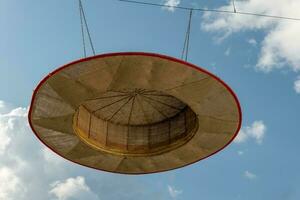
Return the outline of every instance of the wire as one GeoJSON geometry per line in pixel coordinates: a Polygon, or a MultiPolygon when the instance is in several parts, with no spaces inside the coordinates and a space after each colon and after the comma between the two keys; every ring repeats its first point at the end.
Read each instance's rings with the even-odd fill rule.
{"type": "Polygon", "coordinates": [[[186,61],[188,60],[189,46],[191,28],[192,16],[193,11],[191,8],[189,15],[189,20],[186,34],[183,50],[182,52],[181,59],[185,58],[185,62],[186,61]]]}
{"type": "Polygon", "coordinates": [[[279,16],[263,14],[248,12],[232,11],[215,9],[197,8],[186,7],[178,6],[171,6],[162,4],[158,4],[154,3],[145,2],[130,0],[117,0],[119,1],[129,3],[145,5],[161,7],[175,8],[178,9],[187,10],[191,10],[203,12],[213,12],[229,14],[236,14],[252,16],[261,17],[265,17],[270,18],[287,20],[300,21],[300,18],[287,17],[283,16],[279,16]]]}
{"type": "Polygon", "coordinates": [[[190,42],[189,43],[190,39],[191,26],[192,18],[193,10],[190,10],[189,22],[188,29],[187,41],[186,54],[185,61],[189,60],[188,59],[188,57],[190,42]]]}
{"type": "Polygon", "coordinates": [[[83,45],[83,49],[84,57],[87,57],[86,50],[85,38],[84,29],[83,18],[81,9],[81,5],[80,0],[78,1],[79,3],[79,7],[80,17],[81,29],[82,41],[83,45]]]}
{"type": "Polygon", "coordinates": [[[82,2],[83,1],[79,0],[79,4],[80,14],[82,26],[82,31],[84,46],[84,52],[86,57],[86,52],[85,45],[84,36],[83,25],[82,21],[83,21],[87,32],[91,48],[94,55],[96,55],[94,47],[91,36],[88,25],[85,14],[84,9],[82,3],[82,2]]]}
{"type": "Polygon", "coordinates": [[[235,4],[235,0],[232,0],[232,2],[234,13],[236,13],[237,12],[235,4]]]}

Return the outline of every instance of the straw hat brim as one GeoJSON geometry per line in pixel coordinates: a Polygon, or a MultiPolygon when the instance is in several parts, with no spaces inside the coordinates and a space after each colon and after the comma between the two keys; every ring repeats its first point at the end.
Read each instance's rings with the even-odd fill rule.
{"type": "Polygon", "coordinates": [[[191,164],[206,158],[218,152],[231,143],[238,133],[241,126],[242,115],[239,101],[231,88],[220,79],[207,71],[185,61],[162,55],[150,53],[135,53],[114,53],[99,55],[79,60],[63,66],[51,73],[40,82],[34,92],[29,112],[29,123],[36,136],[48,147],[56,153],[66,159],[84,166],[109,172],[129,174],[142,174],[160,172],[178,168],[191,164]],[[128,89],[141,88],[149,90],[161,91],[178,99],[188,105],[197,116],[197,126],[191,138],[182,145],[160,153],[135,156],[116,154],[96,148],[86,143],[74,130],[74,117],[79,107],[86,99],[93,98],[97,94],[110,90],[120,91],[128,89]]]}

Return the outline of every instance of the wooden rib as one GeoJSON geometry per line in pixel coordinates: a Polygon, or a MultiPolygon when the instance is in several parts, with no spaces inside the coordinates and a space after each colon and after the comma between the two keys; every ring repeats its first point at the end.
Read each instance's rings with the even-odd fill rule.
{"type": "Polygon", "coordinates": [[[89,127],[88,134],[88,138],[90,138],[91,126],[92,116],[93,115],[89,113],[90,117],[89,118],[89,127]]]}
{"type": "Polygon", "coordinates": [[[81,103],[83,101],[87,98],[90,98],[93,93],[93,90],[77,81],[64,77],[60,75],[55,75],[57,76],[53,76],[53,78],[47,80],[47,82],[52,89],[56,92],[56,94],[74,108],[76,109],[81,103]]]}
{"type": "Polygon", "coordinates": [[[54,97],[46,93],[44,92],[46,91],[44,91],[38,92],[38,95],[41,96],[45,96],[45,97],[53,99],[58,101],[62,103],[66,103],[60,96],[58,97],[54,97]]]}
{"type": "Polygon", "coordinates": [[[108,140],[108,126],[109,124],[108,123],[110,122],[106,121],[106,135],[105,142],[105,146],[107,146],[108,140]]]}
{"type": "Polygon", "coordinates": [[[151,93],[155,92],[158,93],[158,91],[154,90],[150,90],[142,89],[141,93],[140,94],[150,93],[153,92],[151,93]]]}
{"type": "Polygon", "coordinates": [[[110,121],[122,108],[134,97],[130,97],[124,104],[120,106],[118,110],[114,113],[113,114],[107,121],[110,121]]]}
{"type": "Polygon", "coordinates": [[[171,98],[175,99],[176,98],[170,95],[158,94],[144,93],[143,94],[143,95],[154,96],[168,97],[171,98]]]}
{"type": "Polygon", "coordinates": [[[146,114],[146,113],[143,106],[138,97],[137,96],[137,101],[140,106],[141,109],[144,117],[145,118],[145,122],[146,120],[149,125],[150,121],[146,114]]]}
{"type": "Polygon", "coordinates": [[[84,100],[87,101],[91,101],[104,99],[117,97],[128,96],[128,94],[121,94],[119,95],[109,96],[101,97],[90,99],[84,100]]]}
{"type": "Polygon", "coordinates": [[[209,79],[211,77],[208,77],[204,78],[200,80],[195,81],[188,83],[183,84],[170,88],[164,89],[164,91],[171,90],[181,87],[185,87],[184,86],[196,83],[209,79]]]}
{"type": "Polygon", "coordinates": [[[168,138],[169,140],[168,142],[170,145],[171,141],[171,122],[172,121],[168,120],[168,138]]]}
{"type": "Polygon", "coordinates": [[[148,148],[151,149],[151,125],[148,129],[148,148]]]}
{"type": "Polygon", "coordinates": [[[225,122],[233,123],[237,123],[239,121],[228,119],[223,119],[219,118],[209,115],[202,115],[200,114],[197,116],[202,117],[208,118],[212,119],[225,122]]]}
{"type": "Polygon", "coordinates": [[[111,92],[119,93],[123,93],[128,94],[130,92],[121,91],[109,90],[111,92]]]}
{"type": "Polygon", "coordinates": [[[145,102],[146,102],[158,112],[163,116],[166,118],[170,118],[168,116],[163,113],[163,112],[158,109],[150,102],[146,99],[145,98],[145,102]]]}
{"type": "Polygon", "coordinates": [[[176,107],[163,102],[152,98],[150,97],[148,97],[144,95],[141,96],[145,96],[143,97],[147,98],[151,100],[159,103],[168,107],[172,108],[176,110],[181,111],[182,109],[176,107]]]}
{"type": "Polygon", "coordinates": [[[76,126],[79,127],[79,119],[80,109],[78,109],[78,112],[76,116],[76,126]]]}
{"type": "Polygon", "coordinates": [[[133,99],[130,112],[129,115],[128,122],[128,126],[130,123],[133,110],[133,108],[135,101],[136,96],[134,96],[133,99]]]}
{"type": "Polygon", "coordinates": [[[187,126],[187,111],[184,111],[184,125],[185,129],[184,132],[186,133],[188,129],[187,126]]]}
{"type": "Polygon", "coordinates": [[[145,89],[137,89],[139,93],[139,94],[147,92],[147,90],[145,89]]]}
{"type": "Polygon", "coordinates": [[[131,106],[131,108],[128,119],[128,123],[126,124],[128,124],[127,129],[127,139],[126,148],[128,151],[128,143],[129,139],[130,125],[131,118],[133,110],[133,108],[136,96],[133,96],[133,100],[131,106]]]}
{"type": "Polygon", "coordinates": [[[116,171],[120,170],[120,168],[123,164],[123,162],[127,159],[126,156],[124,157],[122,157],[118,164],[115,168],[116,171]]]}
{"type": "Polygon", "coordinates": [[[101,110],[107,107],[119,102],[124,100],[128,98],[130,98],[129,94],[128,96],[125,97],[111,103],[104,106],[100,108],[95,110],[95,111],[92,112],[93,114],[99,111],[100,110],[101,110]]]}

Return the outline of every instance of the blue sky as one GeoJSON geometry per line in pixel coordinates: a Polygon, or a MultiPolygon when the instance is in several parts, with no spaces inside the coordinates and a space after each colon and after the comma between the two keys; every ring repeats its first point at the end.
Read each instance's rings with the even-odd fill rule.
{"type": "MultiPolygon", "coordinates": [[[[70,200],[93,199],[97,200],[132,199],[174,199],[233,200],[272,199],[300,200],[300,161],[298,153],[300,149],[299,119],[300,101],[300,80],[298,71],[300,70],[300,22],[281,21],[243,16],[194,13],[193,20],[189,61],[214,73],[230,85],[240,99],[243,112],[243,127],[236,141],[218,154],[200,162],[184,168],[168,172],[142,176],[115,175],[82,167],[69,162],[53,154],[39,142],[28,127],[26,117],[33,90],[41,79],[56,68],[83,56],[81,40],[79,14],[77,0],[51,0],[46,1],[30,0],[0,0],[0,134],[0,199],[47,199],[70,200]]],[[[85,9],[97,54],[110,52],[131,51],[156,52],[179,58],[182,50],[187,23],[188,12],[180,10],[172,10],[128,4],[112,0],[83,0],[85,9]]],[[[300,18],[298,10],[300,4],[299,0],[268,0],[264,1],[252,0],[236,1],[237,9],[244,11],[251,11],[296,17],[300,18]]],[[[229,0],[218,1],[174,0],[172,2],[179,5],[231,9],[229,0]]],[[[165,4],[163,0],[151,1],[165,4]]]]}

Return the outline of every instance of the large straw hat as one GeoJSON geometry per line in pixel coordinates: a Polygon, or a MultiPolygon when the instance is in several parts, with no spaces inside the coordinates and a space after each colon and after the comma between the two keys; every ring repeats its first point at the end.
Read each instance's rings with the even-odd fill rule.
{"type": "Polygon", "coordinates": [[[233,91],[221,80],[205,70],[184,61],[161,55],[149,53],[115,53],[95,56],[70,63],[56,70],[43,79],[34,92],[32,99],[29,116],[29,121],[32,129],[40,140],[57,154],[73,162],[89,167],[111,172],[131,174],[139,174],[159,172],[182,167],[213,155],[228,145],[238,133],[241,123],[241,111],[239,103],[233,91]]]}

